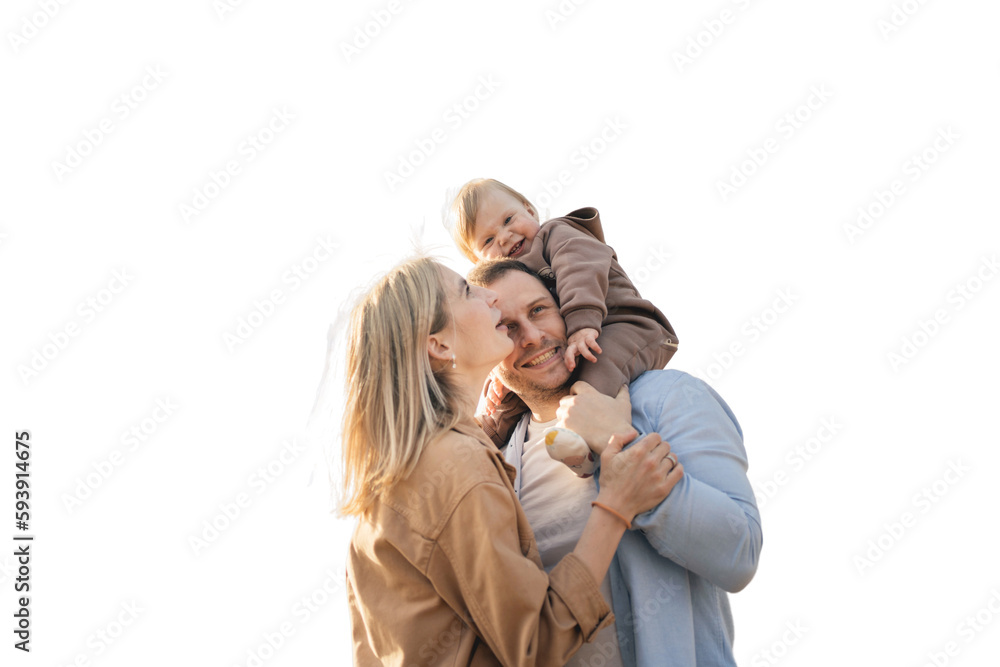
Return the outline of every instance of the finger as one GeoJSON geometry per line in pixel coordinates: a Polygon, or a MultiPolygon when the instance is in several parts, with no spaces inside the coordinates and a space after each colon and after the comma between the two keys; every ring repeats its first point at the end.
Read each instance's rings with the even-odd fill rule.
{"type": "Polygon", "coordinates": [[[593,362],[598,361],[594,355],[588,348],[585,347],[581,349],[581,356],[593,362]]]}
{"type": "Polygon", "coordinates": [[[626,442],[625,438],[619,434],[613,434],[609,440],[607,448],[605,449],[605,453],[609,452],[613,455],[619,453],[626,442]]]}
{"type": "Polygon", "coordinates": [[[602,350],[596,339],[594,340],[589,341],[589,347],[595,351],[596,352],[601,354],[602,350]]]}
{"type": "Polygon", "coordinates": [[[572,351],[572,347],[568,349],[564,356],[566,366],[569,371],[573,371],[576,364],[575,360],[575,356],[572,351]]]}
{"type": "Polygon", "coordinates": [[[658,433],[654,432],[642,437],[639,441],[634,444],[633,447],[647,453],[651,452],[663,442],[658,433]]]}
{"type": "Polygon", "coordinates": [[[623,446],[633,441],[638,436],[638,432],[634,430],[624,433],[617,433],[612,435],[610,440],[617,440],[621,441],[623,446]]]}
{"type": "Polygon", "coordinates": [[[684,475],[684,471],[683,464],[678,463],[668,472],[664,481],[665,481],[671,490],[676,484],[680,482],[684,475]]]}

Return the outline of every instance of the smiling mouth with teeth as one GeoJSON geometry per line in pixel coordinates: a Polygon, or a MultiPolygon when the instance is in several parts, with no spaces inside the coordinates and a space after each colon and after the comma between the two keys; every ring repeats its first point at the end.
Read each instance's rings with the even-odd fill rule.
{"type": "Polygon", "coordinates": [[[533,367],[538,365],[547,361],[557,354],[557,349],[553,349],[526,363],[522,365],[525,367],[533,367]]]}
{"type": "Polygon", "coordinates": [[[508,257],[512,257],[519,253],[524,243],[524,239],[523,239],[513,246],[508,254],[508,257]]]}

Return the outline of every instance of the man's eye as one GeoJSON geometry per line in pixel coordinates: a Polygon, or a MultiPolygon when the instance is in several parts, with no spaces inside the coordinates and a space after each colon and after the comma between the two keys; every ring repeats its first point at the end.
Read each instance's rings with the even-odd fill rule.
{"type": "Polygon", "coordinates": [[[533,309],[532,310],[533,313],[538,313],[545,309],[544,308],[543,306],[538,306],[533,309]]]}

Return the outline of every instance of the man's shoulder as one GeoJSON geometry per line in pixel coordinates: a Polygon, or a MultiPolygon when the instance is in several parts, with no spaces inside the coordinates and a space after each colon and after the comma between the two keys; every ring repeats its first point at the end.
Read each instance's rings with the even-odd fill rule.
{"type": "Polygon", "coordinates": [[[685,388],[697,390],[709,387],[704,381],[683,371],[672,369],[646,371],[630,384],[630,393],[633,406],[638,402],[661,402],[665,394],[685,390],[685,388]]]}
{"type": "Polygon", "coordinates": [[[692,420],[707,420],[723,423],[730,422],[742,437],[742,430],[733,412],[720,395],[707,382],[688,373],[672,369],[645,371],[628,387],[632,403],[632,420],[646,419],[652,422],[671,422],[673,426],[680,427],[692,420]]]}

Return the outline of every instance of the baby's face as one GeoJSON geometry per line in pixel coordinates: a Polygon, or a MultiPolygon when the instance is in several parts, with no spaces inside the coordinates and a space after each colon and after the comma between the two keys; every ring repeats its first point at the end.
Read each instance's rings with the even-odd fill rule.
{"type": "Polygon", "coordinates": [[[517,198],[503,191],[491,190],[482,200],[475,221],[473,247],[476,257],[480,260],[508,257],[517,258],[528,252],[540,226],[537,215],[531,205],[527,206],[517,198]]]}

